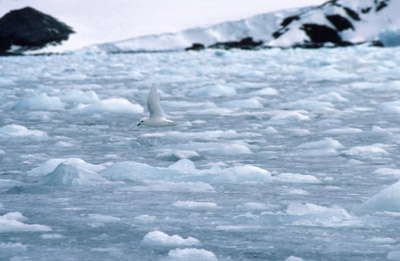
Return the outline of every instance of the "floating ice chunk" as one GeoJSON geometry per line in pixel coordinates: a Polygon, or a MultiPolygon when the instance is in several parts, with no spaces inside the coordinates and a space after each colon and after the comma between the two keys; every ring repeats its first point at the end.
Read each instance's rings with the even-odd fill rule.
{"type": "Polygon", "coordinates": [[[48,174],[42,178],[41,182],[43,185],[54,186],[71,186],[82,185],[87,186],[111,183],[100,176],[95,172],[83,167],[82,165],[73,163],[68,163],[62,162],[56,167],[54,171],[48,174]]]}
{"type": "Polygon", "coordinates": [[[253,109],[255,109],[264,108],[260,101],[256,100],[258,99],[250,98],[252,99],[234,100],[233,100],[221,103],[220,106],[224,107],[233,108],[253,109]]]}
{"type": "Polygon", "coordinates": [[[387,175],[396,177],[400,177],[400,169],[384,168],[379,168],[374,171],[375,174],[383,175],[387,175]]]}
{"type": "Polygon", "coordinates": [[[363,212],[374,211],[378,211],[382,212],[385,211],[396,212],[400,212],[400,181],[384,189],[374,196],[362,204],[358,209],[363,212]]]}
{"type": "Polygon", "coordinates": [[[220,138],[231,139],[247,135],[245,134],[239,134],[234,130],[225,130],[227,131],[219,130],[215,130],[215,131],[193,132],[183,132],[175,131],[165,132],[161,134],[156,133],[142,134],[141,137],[152,137],[160,135],[176,139],[193,140],[215,140],[220,138]]]}
{"type": "MultiPolygon", "coordinates": [[[[10,187],[19,186],[23,185],[25,183],[22,183],[22,182],[10,179],[1,179],[0,177],[0,188],[6,188],[10,187]]],[[[0,207],[1,209],[1,205],[0,203],[0,207]]]]}
{"type": "Polygon", "coordinates": [[[0,86],[4,87],[5,86],[10,86],[14,85],[14,81],[13,80],[2,77],[0,77],[0,86]]]}
{"type": "Polygon", "coordinates": [[[219,85],[211,85],[207,86],[201,87],[191,91],[189,94],[191,96],[201,96],[199,97],[206,96],[218,97],[221,96],[231,96],[236,95],[236,90],[234,87],[219,85]]]}
{"type": "Polygon", "coordinates": [[[343,151],[344,155],[365,158],[385,157],[386,156],[390,154],[386,151],[386,150],[379,146],[375,145],[369,145],[365,146],[357,146],[352,148],[348,150],[343,151]]]}
{"type": "Polygon", "coordinates": [[[279,205],[273,204],[267,204],[256,202],[248,202],[243,205],[239,206],[242,207],[243,207],[247,209],[254,210],[273,210],[279,208],[279,205]]]}
{"type": "Polygon", "coordinates": [[[0,232],[45,232],[53,230],[49,227],[44,225],[34,224],[26,224],[21,221],[27,221],[27,218],[23,216],[20,212],[11,212],[4,215],[0,216],[0,232]]]}
{"type": "Polygon", "coordinates": [[[306,121],[310,120],[310,117],[302,114],[302,113],[306,113],[304,111],[298,112],[300,111],[276,111],[271,113],[273,113],[273,115],[270,119],[270,121],[277,122],[279,122],[283,120],[294,121],[306,121]]]}
{"type": "Polygon", "coordinates": [[[192,237],[189,237],[185,239],[181,237],[178,235],[169,236],[169,235],[163,232],[159,231],[152,231],[145,235],[142,241],[143,243],[147,245],[158,246],[168,247],[187,246],[191,246],[200,245],[200,241],[192,237]]]}
{"type": "Polygon", "coordinates": [[[61,95],[61,99],[63,102],[76,104],[78,103],[82,103],[86,104],[89,103],[93,103],[99,101],[99,99],[97,95],[94,91],[86,91],[86,92],[79,90],[71,90],[61,95]]]}
{"type": "Polygon", "coordinates": [[[330,81],[335,81],[352,80],[360,78],[360,76],[354,73],[347,72],[343,72],[335,69],[327,69],[323,67],[319,70],[316,70],[310,71],[303,73],[298,76],[298,79],[301,80],[308,82],[330,81]]]}
{"type": "Polygon", "coordinates": [[[41,238],[46,239],[59,239],[63,238],[63,236],[59,234],[45,234],[41,235],[41,238]]]}
{"type": "Polygon", "coordinates": [[[194,261],[215,261],[218,259],[217,258],[213,252],[206,250],[202,249],[188,248],[183,249],[177,248],[178,249],[171,250],[169,251],[167,260],[170,261],[189,261],[187,260],[194,261]]]}
{"type": "Polygon", "coordinates": [[[319,181],[315,176],[309,175],[298,174],[292,173],[283,173],[275,176],[273,176],[273,180],[276,181],[281,182],[296,183],[300,183],[313,184],[320,183],[320,179],[319,181]]]}
{"type": "Polygon", "coordinates": [[[327,148],[340,149],[344,147],[340,142],[331,138],[325,138],[325,139],[318,141],[304,143],[296,147],[299,149],[322,149],[327,148]]]}
{"type": "Polygon", "coordinates": [[[44,132],[39,130],[30,130],[25,127],[25,126],[14,124],[10,124],[12,125],[6,125],[0,128],[0,138],[24,138],[38,140],[47,139],[48,137],[47,133],[44,132]]]}
{"type": "Polygon", "coordinates": [[[389,131],[385,129],[378,126],[375,126],[375,125],[371,128],[371,132],[377,134],[386,135],[390,135],[393,134],[389,131]]]}
{"type": "Polygon", "coordinates": [[[276,89],[272,88],[264,88],[250,93],[251,95],[258,96],[264,96],[262,95],[269,96],[274,96],[279,95],[279,93],[276,89]]]}
{"type": "Polygon", "coordinates": [[[305,260],[299,257],[293,256],[291,256],[287,258],[283,261],[303,261],[305,260]]]}
{"type": "Polygon", "coordinates": [[[397,251],[390,251],[387,255],[387,259],[390,260],[400,261],[400,250],[395,250],[397,251]]]}
{"type": "Polygon", "coordinates": [[[140,216],[136,216],[134,219],[141,222],[152,222],[156,220],[156,217],[155,216],[145,215],[138,215],[140,216]]]}
{"type": "Polygon", "coordinates": [[[333,107],[333,104],[329,102],[319,101],[315,100],[303,99],[305,100],[301,100],[293,102],[287,105],[287,107],[291,109],[295,109],[302,110],[302,109],[307,110],[321,110],[319,109],[330,107],[328,108],[333,107]]]}
{"type": "Polygon", "coordinates": [[[332,129],[325,131],[324,132],[324,133],[334,135],[350,134],[354,134],[364,132],[360,129],[356,128],[345,127],[343,128],[338,128],[332,129]]]}
{"type": "MultiPolygon", "coordinates": [[[[24,245],[18,242],[19,243],[14,243],[8,242],[10,243],[2,243],[4,242],[0,243],[0,258],[4,258],[4,257],[9,255],[12,256],[16,255],[18,253],[25,252],[27,249],[28,248],[24,245]]],[[[14,261],[11,257],[10,261],[12,260],[14,261]]],[[[9,259],[5,259],[3,260],[7,260],[9,259]]]]}
{"type": "Polygon", "coordinates": [[[371,242],[373,242],[379,244],[394,244],[398,242],[396,239],[392,238],[389,238],[385,237],[387,238],[378,237],[374,237],[368,240],[371,242]]]}
{"type": "Polygon", "coordinates": [[[255,182],[263,182],[268,183],[272,181],[271,175],[269,171],[250,165],[246,165],[242,166],[238,166],[221,170],[213,170],[216,175],[213,179],[214,182],[225,183],[232,183],[255,182]]]}
{"type": "Polygon", "coordinates": [[[186,159],[182,159],[173,164],[168,167],[170,169],[186,172],[195,172],[197,171],[194,164],[191,160],[186,159]]]}
{"type": "Polygon", "coordinates": [[[16,102],[12,108],[14,110],[36,110],[40,111],[55,110],[60,110],[64,109],[64,105],[61,101],[59,97],[49,97],[46,93],[42,93],[35,96],[22,98],[22,99],[16,102]]]}
{"type": "Polygon", "coordinates": [[[85,104],[78,104],[77,106],[70,110],[72,113],[81,114],[90,114],[102,113],[125,114],[134,114],[143,113],[144,110],[142,106],[135,104],[130,103],[128,100],[121,98],[112,98],[110,99],[100,100],[93,103],[87,105],[85,104]]]}
{"type": "Polygon", "coordinates": [[[328,92],[330,93],[320,95],[317,99],[319,100],[331,102],[348,102],[348,99],[344,98],[343,96],[336,92],[328,92]]]}
{"type": "Polygon", "coordinates": [[[226,144],[219,148],[214,148],[212,151],[212,153],[225,155],[233,155],[248,154],[252,154],[252,152],[248,147],[243,144],[226,144]]]}
{"type": "Polygon", "coordinates": [[[89,213],[88,218],[94,221],[104,223],[113,222],[117,222],[121,220],[121,218],[116,217],[107,215],[95,214],[90,214],[89,213]]]}
{"type": "Polygon", "coordinates": [[[275,134],[279,132],[275,129],[276,128],[269,126],[271,127],[267,127],[265,131],[265,133],[271,134],[275,134]]]}
{"type": "Polygon", "coordinates": [[[181,159],[185,159],[196,160],[200,158],[200,156],[196,151],[186,150],[179,150],[163,149],[157,156],[157,158],[160,158],[165,160],[176,161],[181,159]]]}
{"type": "Polygon", "coordinates": [[[213,202],[205,202],[187,201],[176,201],[178,202],[174,202],[173,205],[174,207],[190,209],[201,209],[216,208],[217,206],[217,204],[213,202]]]}
{"type": "Polygon", "coordinates": [[[302,157],[328,157],[333,156],[338,154],[337,150],[335,149],[339,149],[344,147],[340,142],[331,138],[326,138],[323,140],[317,141],[304,143],[296,147],[296,155],[302,157]]]}
{"type": "Polygon", "coordinates": [[[359,223],[344,209],[339,207],[334,207],[330,208],[309,203],[302,204],[300,203],[290,203],[287,208],[286,212],[289,216],[289,219],[293,219],[293,224],[297,225],[314,226],[327,226],[331,227],[340,226],[352,226],[359,223]]]}
{"type": "Polygon", "coordinates": [[[159,191],[180,192],[203,192],[207,193],[211,192],[215,192],[215,189],[209,184],[202,182],[157,182],[155,183],[151,183],[145,186],[136,186],[129,188],[129,190],[136,191],[159,191]]]}
{"type": "Polygon", "coordinates": [[[102,170],[106,168],[105,167],[101,165],[96,165],[88,163],[81,159],[77,158],[55,158],[53,159],[47,160],[47,161],[41,164],[37,167],[29,171],[28,174],[34,176],[42,176],[54,171],[57,166],[61,163],[70,164],[75,164],[80,166],[81,168],[86,169],[90,171],[97,172],[102,170]]]}

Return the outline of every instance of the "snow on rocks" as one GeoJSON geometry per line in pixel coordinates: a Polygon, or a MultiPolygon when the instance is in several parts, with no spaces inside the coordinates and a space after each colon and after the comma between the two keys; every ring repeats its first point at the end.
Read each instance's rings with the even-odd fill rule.
{"type": "Polygon", "coordinates": [[[189,236],[189,237],[185,239],[178,235],[174,235],[170,236],[167,234],[163,232],[159,231],[154,231],[147,233],[144,237],[142,241],[144,244],[154,246],[170,247],[191,246],[200,245],[200,241],[194,238],[189,236]]]}
{"type": "Polygon", "coordinates": [[[44,225],[34,224],[29,224],[23,223],[23,221],[27,221],[27,218],[23,216],[20,212],[11,212],[0,216],[0,233],[13,232],[47,232],[53,230],[49,227],[44,225]]]}

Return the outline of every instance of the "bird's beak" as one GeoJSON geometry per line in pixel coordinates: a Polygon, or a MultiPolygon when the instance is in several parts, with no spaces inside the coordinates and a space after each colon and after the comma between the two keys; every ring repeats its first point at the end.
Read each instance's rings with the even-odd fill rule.
{"type": "Polygon", "coordinates": [[[142,125],[141,124],[140,121],[137,125],[138,126],[142,125]]]}

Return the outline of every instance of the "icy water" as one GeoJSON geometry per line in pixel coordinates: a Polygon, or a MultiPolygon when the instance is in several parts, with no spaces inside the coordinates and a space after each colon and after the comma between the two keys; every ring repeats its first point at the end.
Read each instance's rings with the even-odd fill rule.
{"type": "Polygon", "coordinates": [[[215,51],[104,55],[98,54],[79,54],[56,56],[0,57],[0,260],[330,260],[400,260],[400,190],[398,161],[400,153],[400,49],[357,47],[352,48],[308,50],[215,51]],[[159,89],[162,106],[169,119],[179,122],[179,126],[162,128],[136,127],[138,119],[147,116],[146,99],[152,82],[159,89]]]}

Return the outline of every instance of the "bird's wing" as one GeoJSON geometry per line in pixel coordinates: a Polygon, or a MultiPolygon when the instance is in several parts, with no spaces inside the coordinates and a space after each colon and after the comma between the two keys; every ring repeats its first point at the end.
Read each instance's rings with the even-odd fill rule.
{"type": "Polygon", "coordinates": [[[162,117],[163,115],[163,113],[160,104],[160,100],[159,95],[155,86],[153,84],[150,89],[150,90],[147,102],[147,106],[150,113],[150,117],[162,117]]]}

